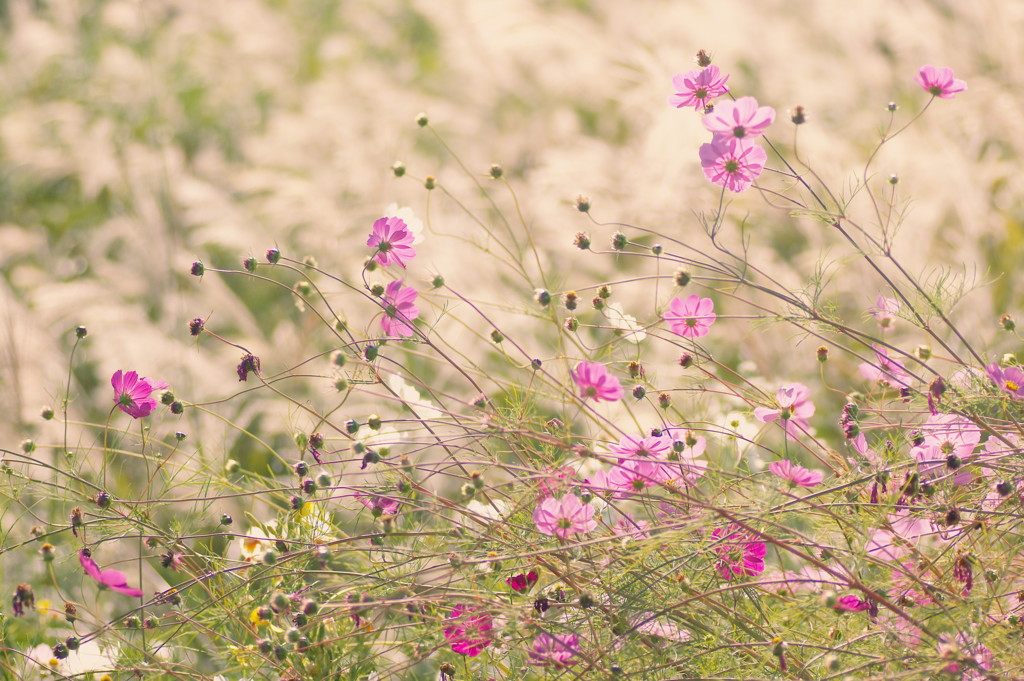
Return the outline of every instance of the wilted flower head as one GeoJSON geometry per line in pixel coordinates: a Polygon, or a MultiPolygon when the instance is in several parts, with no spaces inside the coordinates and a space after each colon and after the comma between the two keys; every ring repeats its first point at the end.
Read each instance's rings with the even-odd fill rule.
{"type": "Polygon", "coordinates": [[[136,419],[148,416],[157,406],[157,399],[150,397],[154,391],[168,388],[168,384],[164,382],[158,382],[145,377],[140,377],[134,370],[124,373],[118,369],[111,378],[111,383],[114,390],[114,402],[120,410],[136,419]]]}

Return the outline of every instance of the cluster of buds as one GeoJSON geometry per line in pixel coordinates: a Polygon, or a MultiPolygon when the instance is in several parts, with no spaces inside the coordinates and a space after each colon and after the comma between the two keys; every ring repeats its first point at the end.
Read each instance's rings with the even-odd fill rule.
{"type": "Polygon", "coordinates": [[[859,410],[856,404],[852,403],[847,403],[843,408],[841,417],[839,423],[847,439],[855,439],[859,433],[859,426],[857,422],[857,418],[859,410]]]}

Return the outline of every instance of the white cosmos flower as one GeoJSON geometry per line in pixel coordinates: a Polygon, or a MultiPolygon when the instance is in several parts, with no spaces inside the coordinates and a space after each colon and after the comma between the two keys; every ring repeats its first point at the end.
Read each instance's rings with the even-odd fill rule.
{"type": "Polygon", "coordinates": [[[502,500],[493,500],[489,503],[484,503],[474,499],[469,502],[466,506],[467,513],[477,518],[485,519],[492,522],[501,520],[508,515],[511,507],[509,503],[502,500]]]}
{"type": "Polygon", "coordinates": [[[646,333],[643,328],[632,315],[626,314],[623,309],[621,304],[616,302],[607,304],[605,310],[605,315],[610,325],[621,332],[623,338],[633,343],[638,344],[646,338],[646,333]]]}
{"type": "Polygon", "coordinates": [[[397,375],[391,375],[386,382],[388,386],[399,398],[404,403],[419,417],[423,419],[443,418],[446,414],[438,409],[430,400],[423,398],[415,387],[406,383],[402,377],[397,375]]]}
{"type": "Polygon", "coordinates": [[[397,203],[391,203],[385,210],[382,217],[396,217],[403,221],[414,238],[412,242],[414,245],[423,242],[423,222],[415,216],[412,208],[404,206],[400,208],[397,203]]]}

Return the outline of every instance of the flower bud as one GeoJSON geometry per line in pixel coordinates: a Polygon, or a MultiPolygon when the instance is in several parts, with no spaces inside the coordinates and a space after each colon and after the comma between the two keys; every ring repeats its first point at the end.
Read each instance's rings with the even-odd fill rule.
{"type": "Polygon", "coordinates": [[[816,355],[819,362],[824,363],[829,359],[829,349],[824,345],[818,347],[816,351],[816,355]]]}
{"type": "Polygon", "coordinates": [[[54,411],[52,407],[47,406],[42,408],[40,413],[41,417],[45,420],[52,420],[54,417],[54,411]]]}
{"type": "Polygon", "coordinates": [[[442,275],[438,274],[439,275],[435,275],[432,281],[432,287],[436,289],[441,288],[445,286],[445,279],[442,275]]]}
{"type": "Polygon", "coordinates": [[[276,551],[272,550],[267,550],[262,554],[261,559],[262,563],[267,566],[271,566],[277,563],[279,557],[276,551]]]}
{"type": "Polygon", "coordinates": [[[806,111],[804,107],[798,105],[792,110],[791,115],[791,120],[794,125],[801,125],[806,123],[806,111]]]}
{"type": "Polygon", "coordinates": [[[191,264],[190,272],[192,276],[201,276],[205,273],[205,268],[204,264],[200,261],[196,261],[191,264]]]}
{"type": "Polygon", "coordinates": [[[682,288],[688,285],[691,280],[691,275],[685,269],[679,268],[674,274],[674,282],[676,286],[682,288]]]}
{"type": "Polygon", "coordinates": [[[436,178],[428,175],[425,179],[424,185],[427,190],[432,190],[436,188],[436,178]]]}
{"type": "Polygon", "coordinates": [[[202,318],[197,317],[189,322],[188,326],[189,326],[190,335],[195,336],[199,336],[202,332],[204,330],[205,322],[202,318]]]}
{"type": "Polygon", "coordinates": [[[625,249],[628,243],[627,236],[620,232],[616,232],[612,237],[611,244],[612,249],[615,250],[620,251],[625,249]]]}
{"type": "Polygon", "coordinates": [[[416,118],[416,124],[420,127],[424,127],[428,125],[429,121],[428,116],[424,113],[419,113],[416,118]]]}
{"type": "Polygon", "coordinates": [[[550,304],[551,300],[551,296],[549,292],[543,289],[537,288],[534,292],[534,298],[537,303],[542,307],[546,307],[550,304]]]}
{"type": "Polygon", "coordinates": [[[594,297],[591,302],[594,309],[599,311],[605,309],[605,301],[600,297],[594,297]]]}
{"type": "Polygon", "coordinates": [[[581,194],[576,197],[575,204],[578,211],[585,213],[589,212],[591,206],[591,202],[590,198],[581,194]]]}
{"type": "Polygon", "coordinates": [[[280,259],[280,251],[277,249],[267,249],[265,256],[267,261],[271,264],[277,264],[280,259]]]}
{"type": "Polygon", "coordinates": [[[1000,316],[1000,324],[1004,330],[1009,331],[1013,331],[1015,328],[1015,321],[1012,315],[1005,313],[1000,316]]]}
{"type": "Polygon", "coordinates": [[[497,164],[492,164],[489,170],[489,174],[491,178],[496,180],[501,178],[503,175],[503,167],[497,164]]]}
{"type": "Polygon", "coordinates": [[[391,167],[392,171],[396,177],[401,177],[405,175],[406,171],[406,166],[400,161],[396,161],[391,167]]]}
{"type": "Polygon", "coordinates": [[[177,415],[181,415],[183,412],[184,406],[182,402],[178,401],[175,401],[170,404],[170,410],[172,414],[177,415]]]}
{"type": "Polygon", "coordinates": [[[687,353],[683,353],[680,357],[678,361],[679,365],[684,368],[688,368],[692,366],[694,362],[691,354],[687,353]]]}
{"type": "Polygon", "coordinates": [[[26,439],[21,442],[20,446],[22,450],[25,454],[30,454],[35,451],[36,447],[35,441],[30,439],[26,439]]]}
{"type": "Polygon", "coordinates": [[[899,183],[899,179],[898,175],[894,174],[892,174],[888,179],[889,184],[894,186],[898,184],[899,183]]]}
{"type": "Polygon", "coordinates": [[[660,408],[667,409],[671,404],[671,397],[669,393],[660,393],[658,397],[658,403],[660,408]]]}
{"type": "Polygon", "coordinates": [[[228,474],[234,474],[239,472],[241,467],[239,462],[233,459],[229,459],[225,464],[225,472],[228,474]]]}
{"type": "Polygon", "coordinates": [[[632,390],[632,394],[635,399],[642,399],[646,395],[646,391],[645,387],[641,385],[636,385],[632,390]]]}
{"type": "Polygon", "coordinates": [[[243,260],[243,268],[248,272],[252,273],[256,271],[257,262],[254,257],[248,257],[243,260]]]}
{"type": "Polygon", "coordinates": [[[233,519],[231,515],[225,513],[221,515],[220,521],[221,526],[229,526],[233,523],[233,519]]]}
{"type": "Polygon", "coordinates": [[[303,480],[301,484],[301,488],[302,492],[308,496],[312,495],[316,492],[318,488],[317,484],[314,480],[306,478],[308,479],[303,480]]]}
{"type": "Polygon", "coordinates": [[[661,244],[657,244],[651,247],[651,251],[655,256],[659,256],[663,253],[663,248],[661,244]]]}
{"type": "Polygon", "coordinates": [[[65,643],[57,643],[53,648],[53,655],[56,659],[61,660],[66,659],[69,655],[69,649],[65,643]]]}
{"type": "Polygon", "coordinates": [[[932,352],[930,346],[923,344],[917,345],[914,351],[914,355],[922,361],[926,361],[932,357],[932,352]]]}
{"type": "Polygon", "coordinates": [[[704,68],[712,64],[712,59],[706,50],[700,49],[696,55],[696,62],[699,67],[704,68]]]}
{"type": "Polygon", "coordinates": [[[370,292],[373,296],[378,297],[383,296],[385,292],[385,288],[383,284],[375,283],[370,288],[370,292]]]}
{"type": "Polygon", "coordinates": [[[890,101],[887,106],[887,110],[890,112],[894,112],[898,109],[898,105],[894,102],[890,101]]]}
{"type": "Polygon", "coordinates": [[[494,343],[500,343],[504,341],[504,336],[497,330],[492,330],[491,335],[490,333],[491,338],[494,343]]]}
{"type": "Polygon", "coordinates": [[[583,232],[580,232],[575,235],[574,242],[573,242],[576,247],[581,250],[588,250],[591,245],[591,241],[589,235],[583,232]]]}
{"type": "Polygon", "coordinates": [[[76,338],[80,340],[85,338],[89,334],[87,329],[84,325],[80,325],[75,327],[75,334],[76,338]]]}
{"type": "Polygon", "coordinates": [[[110,508],[111,503],[111,496],[108,492],[104,491],[100,491],[95,498],[95,502],[97,506],[102,509],[110,508]]]}
{"type": "Polygon", "coordinates": [[[367,344],[364,349],[364,356],[367,361],[374,361],[377,357],[379,353],[379,346],[372,344],[367,344]]]}
{"type": "Polygon", "coordinates": [[[574,317],[570,317],[565,320],[565,327],[568,331],[572,332],[576,332],[578,330],[579,324],[578,320],[574,317]]]}
{"type": "Polygon", "coordinates": [[[48,543],[44,543],[40,548],[39,552],[44,562],[51,562],[55,558],[56,552],[55,548],[52,544],[48,543]]]}
{"type": "Polygon", "coordinates": [[[574,310],[577,308],[579,299],[578,294],[574,291],[569,291],[564,294],[564,305],[567,310],[574,310]]]}

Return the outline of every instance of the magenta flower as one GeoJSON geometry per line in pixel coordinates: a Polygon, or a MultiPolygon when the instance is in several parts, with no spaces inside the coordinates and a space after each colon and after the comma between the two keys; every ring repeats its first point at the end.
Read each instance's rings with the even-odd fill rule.
{"type": "Polygon", "coordinates": [[[534,512],[533,519],[539,531],[544,534],[555,536],[561,539],[565,539],[571,534],[589,532],[596,528],[598,522],[594,515],[595,510],[593,506],[582,502],[579,498],[572,494],[566,494],[560,499],[549,497],[539,503],[534,512]]]}
{"type": "Polygon", "coordinates": [[[513,591],[520,592],[528,590],[537,583],[539,577],[536,571],[531,570],[527,573],[521,573],[510,577],[506,579],[506,583],[513,591]]]}
{"type": "Polygon", "coordinates": [[[373,258],[379,265],[386,267],[392,264],[397,264],[405,269],[405,262],[412,259],[416,255],[416,251],[411,247],[415,237],[403,220],[396,217],[383,217],[375,221],[372,232],[367,242],[367,246],[375,248],[376,252],[373,258]]]}
{"type": "Polygon", "coordinates": [[[716,138],[732,141],[759,136],[775,120],[775,110],[768,106],[759,106],[754,97],[746,96],[734,101],[724,101],[716,104],[715,110],[704,117],[703,122],[706,129],[715,134],[716,138]]]}
{"type": "Polygon", "coordinates": [[[886,347],[876,344],[872,344],[876,357],[876,364],[871,364],[866,362],[859,365],[859,371],[864,378],[870,381],[883,383],[894,388],[905,388],[909,387],[910,376],[905,367],[900,361],[889,356],[886,347]]]}
{"type": "Polygon", "coordinates": [[[553,666],[557,668],[564,668],[578,663],[574,658],[579,649],[579,637],[575,634],[560,635],[542,633],[535,639],[533,650],[529,654],[531,660],[530,664],[542,666],[553,666]]]}
{"type": "Polygon", "coordinates": [[[581,362],[576,365],[575,369],[571,371],[571,375],[580,390],[580,396],[585,399],[592,399],[597,402],[604,401],[616,401],[621,398],[623,390],[619,380],[609,372],[605,366],[596,362],[581,362]]]}
{"type": "Polygon", "coordinates": [[[854,595],[846,595],[839,598],[834,605],[835,610],[842,612],[856,612],[870,609],[870,604],[854,595]]]}
{"type": "Polygon", "coordinates": [[[767,154],[761,147],[751,142],[727,141],[716,137],[712,142],[700,146],[699,155],[705,175],[711,182],[737,193],[746,190],[762,172],[767,159],[767,154]]]}
{"type": "Polygon", "coordinates": [[[141,377],[134,371],[129,371],[124,374],[118,369],[111,378],[111,383],[115,393],[114,402],[120,410],[137,419],[147,416],[157,407],[157,400],[151,396],[154,391],[168,388],[168,384],[164,382],[157,382],[145,377],[141,377]]]}
{"type": "Polygon", "coordinates": [[[356,492],[356,499],[364,506],[369,509],[374,516],[378,517],[382,515],[393,516],[397,515],[400,508],[400,503],[398,500],[381,496],[374,494],[367,494],[356,492]]]}
{"type": "Polygon", "coordinates": [[[490,614],[475,607],[458,604],[450,614],[447,620],[456,620],[453,624],[446,627],[443,631],[445,637],[450,643],[454,652],[470,657],[475,657],[492,642],[488,633],[493,629],[492,619],[490,614]]]}
{"type": "Polygon", "coordinates": [[[414,302],[418,295],[416,290],[411,287],[404,287],[402,279],[389,283],[384,294],[385,313],[381,320],[381,325],[385,333],[390,336],[410,336],[415,333],[411,322],[419,316],[419,311],[414,302]]]}
{"type": "Polygon", "coordinates": [[[791,486],[812,487],[817,485],[823,481],[823,473],[819,471],[812,471],[784,459],[780,461],[774,462],[769,465],[770,472],[780,478],[789,482],[791,486]]]}
{"type": "Polygon", "coordinates": [[[729,76],[721,76],[717,66],[712,65],[704,69],[694,69],[684,74],[680,72],[673,77],[673,85],[677,92],[669,97],[669,104],[677,108],[692,106],[698,111],[703,111],[710,100],[729,91],[725,84],[729,76]]]}
{"type": "Polygon", "coordinates": [[[765,568],[764,559],[766,555],[766,546],[764,542],[757,541],[748,531],[742,529],[735,525],[716,528],[712,533],[711,537],[715,541],[713,548],[720,558],[716,566],[720,575],[725,579],[730,580],[735,576],[755,576],[761,574],[765,568]]]}
{"type": "Polygon", "coordinates": [[[758,407],[754,411],[755,417],[766,423],[773,422],[780,419],[789,439],[797,439],[801,431],[806,430],[809,426],[808,420],[815,412],[815,405],[809,399],[809,389],[804,385],[797,382],[780,386],[775,397],[779,408],[758,407]]]}
{"type": "Polygon", "coordinates": [[[132,597],[142,597],[142,590],[128,587],[125,573],[114,569],[100,570],[97,564],[91,557],[89,549],[84,548],[79,551],[81,564],[85,572],[102,586],[132,597]]]}
{"type": "Polygon", "coordinates": [[[695,293],[686,298],[674,297],[670,303],[668,311],[664,313],[663,317],[670,326],[671,330],[678,335],[689,338],[701,337],[708,334],[711,326],[716,320],[713,301],[709,298],[701,298],[695,293]]]}
{"type": "Polygon", "coordinates": [[[914,80],[926,91],[935,96],[946,99],[953,98],[954,94],[967,90],[967,83],[963,80],[954,78],[953,71],[950,67],[937,68],[930,65],[921,66],[919,74],[914,80]]]}
{"type": "Polygon", "coordinates": [[[986,374],[1000,389],[1016,399],[1020,399],[1024,398],[1024,373],[1020,368],[1011,366],[1004,369],[1000,367],[996,362],[986,366],[986,374]]]}

